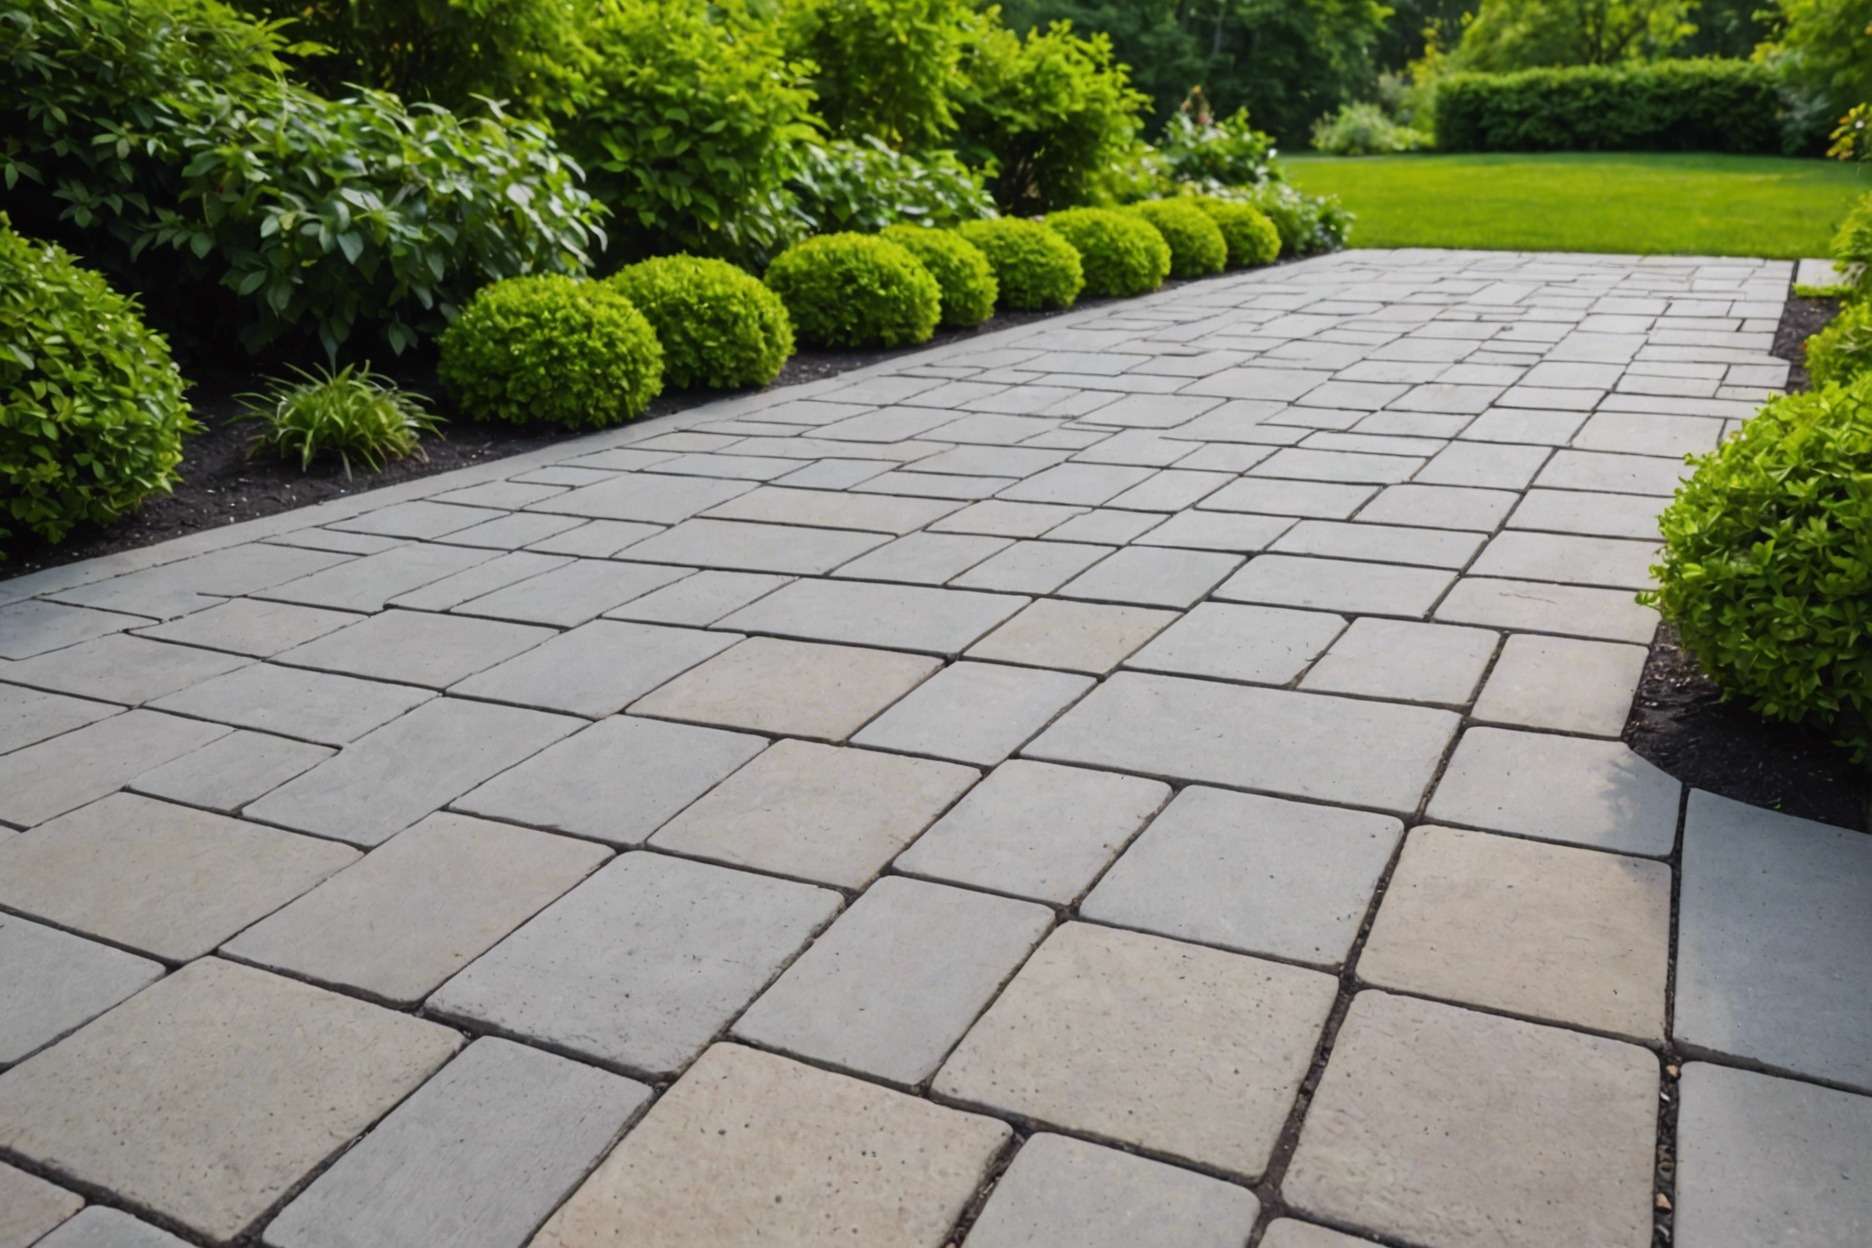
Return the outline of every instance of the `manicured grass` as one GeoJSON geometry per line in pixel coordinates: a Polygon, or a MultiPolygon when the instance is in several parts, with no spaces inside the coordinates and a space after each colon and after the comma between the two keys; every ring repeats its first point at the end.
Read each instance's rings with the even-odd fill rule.
{"type": "Polygon", "coordinates": [[[1353,158],[1300,154],[1284,157],[1290,180],[1307,192],[1336,194],[1358,215],[1351,242],[1354,247],[1438,247],[1662,254],[1737,255],[1795,258],[1826,255],[1833,230],[1854,198],[1872,188],[1872,176],[1861,166],[1817,159],[1694,154],[1556,153],[1540,154],[1421,155],[1353,158]]]}

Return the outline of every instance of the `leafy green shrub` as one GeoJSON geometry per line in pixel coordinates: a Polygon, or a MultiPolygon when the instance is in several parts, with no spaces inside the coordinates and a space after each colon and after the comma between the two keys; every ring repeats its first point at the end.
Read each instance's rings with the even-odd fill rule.
{"type": "Polygon", "coordinates": [[[999,290],[992,266],[982,251],[953,231],[910,225],[897,225],[884,230],[880,236],[903,247],[918,259],[935,279],[941,291],[941,324],[946,327],[963,328],[978,325],[993,315],[999,290]]]}
{"type": "Polygon", "coordinates": [[[483,288],[441,337],[437,375],[454,391],[462,411],[472,418],[524,424],[539,421],[574,427],[605,427],[637,417],[663,389],[663,353],[651,325],[628,298],[603,283],[559,276],[511,278],[483,288]]]}
{"type": "Polygon", "coordinates": [[[1103,33],[1081,38],[1063,21],[1029,31],[1025,41],[984,14],[985,29],[977,36],[965,65],[958,115],[961,154],[972,164],[993,168],[992,190],[1004,212],[1042,213],[1089,202],[1105,169],[1129,153],[1140,127],[1140,113],[1149,99],[1129,86],[1129,69],[1113,55],[1110,41],[1103,33]]]}
{"type": "Polygon", "coordinates": [[[1846,305],[1824,328],[1807,339],[1805,346],[1806,362],[1812,385],[1817,387],[1836,382],[1847,382],[1872,368],[1872,304],[1860,302],[1846,305]]]}
{"type": "Polygon", "coordinates": [[[1171,251],[1159,230],[1136,215],[1113,209],[1083,208],[1050,214],[1044,222],[1078,251],[1084,275],[1084,291],[1094,296],[1130,297],[1157,289],[1171,270],[1171,251]]]}
{"type": "Polygon", "coordinates": [[[1194,278],[1223,272],[1227,265],[1228,255],[1227,244],[1217,223],[1195,204],[1183,199],[1141,201],[1128,209],[1154,226],[1168,244],[1171,257],[1171,274],[1179,278],[1194,278]]]}
{"type": "Polygon", "coordinates": [[[669,256],[645,260],[621,270],[607,281],[633,304],[651,324],[663,351],[665,381],[674,388],[727,388],[767,386],[777,376],[794,349],[793,327],[780,297],[750,274],[725,261],[687,256],[669,256]]]}
{"type": "Polygon", "coordinates": [[[1872,192],[1855,200],[1830,245],[1835,267],[1849,291],[1849,298],[1862,299],[1872,293],[1872,192]]]}
{"type": "Polygon", "coordinates": [[[286,334],[315,333],[330,354],[361,329],[401,350],[441,327],[459,302],[488,280],[521,273],[582,270],[602,211],[579,186],[579,175],[540,128],[495,113],[471,120],[376,92],[330,101],[275,77],[278,35],[211,0],[33,0],[28,17],[0,21],[0,124],[10,205],[38,229],[82,234],[87,250],[126,282],[162,295],[160,306],[182,323],[242,326],[242,340],[254,350],[286,334]]]}
{"type": "Polygon", "coordinates": [[[1277,227],[1263,212],[1249,204],[1212,196],[1196,196],[1189,200],[1215,222],[1225,241],[1228,268],[1257,267],[1271,263],[1280,255],[1281,239],[1277,227]]]}
{"type": "Polygon", "coordinates": [[[999,307],[1012,310],[1064,309],[1074,304],[1084,286],[1084,271],[1077,251],[1065,239],[1041,223],[1012,217],[966,223],[957,228],[962,237],[982,251],[993,268],[999,290],[999,307]]]}
{"type": "Polygon", "coordinates": [[[782,252],[768,269],[765,280],[785,304],[801,339],[814,344],[834,347],[897,346],[928,341],[940,321],[941,293],[937,282],[912,253],[896,243],[872,236],[844,233],[813,237],[782,252]]]}
{"type": "Polygon", "coordinates": [[[393,381],[364,367],[348,365],[336,371],[327,369],[314,373],[294,368],[297,380],[276,380],[265,392],[242,395],[244,413],[262,423],[252,442],[253,450],[268,449],[286,459],[297,459],[303,471],[322,455],[337,455],[349,479],[354,456],[371,471],[380,471],[387,461],[411,457],[427,459],[420,442],[423,435],[437,431],[442,422],[423,396],[399,389],[393,381]]]}
{"type": "Polygon", "coordinates": [[[1235,186],[1257,184],[1274,176],[1274,136],[1253,128],[1245,109],[1217,121],[1210,116],[1199,87],[1165,123],[1157,148],[1172,181],[1209,186],[1235,186]]]}
{"type": "Polygon", "coordinates": [[[1502,74],[1457,73],[1439,81],[1434,125],[1437,147],[1452,151],[1631,150],[1693,150],[1748,153],[1780,151],[1778,86],[1772,70],[1758,62],[1712,59],[1622,65],[1532,69],[1502,74]]]}
{"type": "Polygon", "coordinates": [[[818,100],[818,111],[835,134],[854,139],[875,136],[892,144],[926,146],[940,143],[956,124],[948,95],[974,21],[972,0],[790,0],[781,24],[788,54],[815,66],[811,84],[818,100]]]}
{"type": "Polygon", "coordinates": [[[1423,150],[1434,146],[1434,139],[1429,135],[1393,121],[1378,105],[1370,103],[1348,103],[1330,116],[1321,118],[1314,124],[1311,135],[1312,146],[1319,151],[1331,154],[1355,156],[1396,154],[1423,150]]]}
{"type": "Polygon", "coordinates": [[[100,275],[80,267],[63,248],[22,238],[0,213],[0,538],[21,531],[58,543],[78,524],[108,522],[136,507],[147,495],[172,488],[182,456],[183,434],[196,430],[184,402],[184,384],[163,338],[144,326],[134,300],[114,292],[100,275]]]}
{"type": "Polygon", "coordinates": [[[1280,238],[1280,254],[1284,257],[1300,257],[1340,250],[1346,245],[1354,219],[1353,214],[1342,206],[1336,196],[1307,196],[1285,181],[1270,181],[1257,187],[1243,188],[1230,193],[1219,193],[1220,197],[1246,203],[1261,211],[1275,226],[1280,238]]]}
{"type": "Polygon", "coordinates": [[[680,250],[757,265],[795,236],[784,189],[814,134],[804,68],[785,59],[771,30],[730,5],[711,15],[711,6],[677,0],[606,0],[583,33],[597,60],[557,122],[557,132],[589,172],[592,190],[615,214],[612,253],[624,259],[680,250]]]}
{"type": "Polygon", "coordinates": [[[794,211],[806,233],[873,232],[903,222],[942,227],[995,215],[995,203],[978,176],[949,152],[914,154],[898,152],[874,137],[853,141],[841,140],[805,146],[800,168],[787,185],[794,211]]]}
{"type": "Polygon", "coordinates": [[[1666,544],[1654,572],[1659,588],[1640,596],[1677,627],[1684,645],[1722,688],[1771,718],[1824,724],[1862,760],[1872,754],[1872,664],[1867,661],[1872,618],[1872,376],[1773,400],[1716,451],[1690,460],[1696,468],[1659,520],[1666,544]]]}

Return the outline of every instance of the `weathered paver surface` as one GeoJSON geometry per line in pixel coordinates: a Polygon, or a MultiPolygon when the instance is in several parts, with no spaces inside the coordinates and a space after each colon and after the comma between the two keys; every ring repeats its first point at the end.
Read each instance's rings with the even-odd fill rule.
{"type": "Polygon", "coordinates": [[[1618,740],[1657,620],[1637,603],[1684,452],[1710,448],[1788,376],[1769,348],[1792,264],[1421,251],[1338,255],[1086,309],[861,370],[152,548],[0,582],[0,1245],[549,1246],[858,1245],[867,1248],[1604,1246],[1852,1245],[1871,1242],[1872,1070],[1867,1057],[1872,838],[1690,793],[1618,740]]]}

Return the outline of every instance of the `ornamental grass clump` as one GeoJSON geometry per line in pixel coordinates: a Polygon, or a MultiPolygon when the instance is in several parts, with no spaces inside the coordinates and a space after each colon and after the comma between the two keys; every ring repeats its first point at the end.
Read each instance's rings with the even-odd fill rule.
{"type": "Polygon", "coordinates": [[[962,237],[982,251],[994,270],[999,289],[999,306],[1005,310],[1057,310],[1073,306],[1085,284],[1079,253],[1065,239],[1040,222],[1016,218],[999,218],[965,223],[957,228],[962,237]]]}
{"type": "Polygon", "coordinates": [[[813,237],[786,249],[770,266],[764,280],[784,303],[801,341],[828,347],[905,346],[928,341],[940,320],[941,290],[935,278],[908,249],[882,238],[850,232],[813,237]]]}
{"type": "Polygon", "coordinates": [[[964,329],[980,324],[994,314],[999,289],[992,266],[984,254],[953,230],[911,225],[898,225],[885,229],[880,236],[911,251],[936,280],[941,292],[941,326],[964,329]]]}
{"type": "Polygon", "coordinates": [[[650,258],[624,268],[607,280],[611,287],[626,296],[651,324],[663,351],[665,381],[672,387],[724,389],[765,386],[775,379],[795,349],[792,323],[781,299],[754,276],[726,261],[685,255],[650,258]]]}
{"type": "Polygon", "coordinates": [[[275,380],[265,391],[241,396],[244,414],[261,422],[250,447],[253,451],[268,450],[287,460],[297,460],[303,472],[321,457],[336,455],[346,477],[351,478],[353,458],[375,473],[391,461],[406,458],[428,459],[420,443],[423,436],[437,431],[442,423],[424,396],[398,388],[392,380],[370,370],[368,364],[310,372],[294,368],[297,380],[275,380]]]}
{"type": "Polygon", "coordinates": [[[1085,292],[1096,297],[1126,297],[1140,295],[1157,289],[1171,270],[1171,252],[1160,231],[1139,216],[1112,209],[1082,208],[1050,214],[1045,223],[1069,242],[1079,254],[1084,275],[1085,292]]]}

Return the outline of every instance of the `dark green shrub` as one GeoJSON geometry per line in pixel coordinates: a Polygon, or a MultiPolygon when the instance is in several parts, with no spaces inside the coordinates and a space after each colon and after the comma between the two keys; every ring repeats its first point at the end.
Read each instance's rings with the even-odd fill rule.
{"type": "Polygon", "coordinates": [[[1157,229],[1168,245],[1171,257],[1171,274],[1179,278],[1192,278],[1221,273],[1226,268],[1228,257],[1227,244],[1217,223],[1204,211],[1185,199],[1143,201],[1129,208],[1157,229]]]}
{"type": "Polygon", "coordinates": [[[1198,196],[1190,201],[1213,220],[1223,236],[1227,251],[1227,263],[1230,268],[1256,267],[1272,263],[1281,253],[1281,237],[1275,224],[1256,207],[1242,202],[1211,196],[1198,196]]]}
{"type": "Polygon", "coordinates": [[[1821,330],[1808,338],[1805,344],[1805,358],[1812,385],[1817,387],[1836,382],[1847,382],[1872,368],[1872,304],[1862,302],[1845,305],[1836,317],[1821,330]]]}
{"type": "Polygon", "coordinates": [[[899,245],[874,236],[844,233],[811,238],[784,251],[769,268],[764,279],[785,304],[802,341],[832,347],[897,346],[928,341],[940,321],[941,295],[937,282],[912,253],[899,245]]]}
{"type": "Polygon", "coordinates": [[[882,237],[901,246],[917,258],[936,281],[941,291],[941,325],[961,329],[978,325],[994,314],[999,289],[994,272],[985,254],[954,231],[901,224],[882,231],[882,237]]]}
{"type": "Polygon", "coordinates": [[[1129,297],[1157,290],[1171,269],[1171,252],[1161,233],[1136,215],[1114,209],[1082,208],[1050,214],[1044,223],[1069,242],[1079,255],[1084,276],[1084,291],[1096,297],[1129,297]]]}
{"type": "Polygon", "coordinates": [[[1780,151],[1779,103],[1775,76],[1767,66],[1750,60],[1664,60],[1647,64],[1532,69],[1502,74],[1455,73],[1438,81],[1434,125],[1437,147],[1451,151],[1629,150],[1694,150],[1747,153],[1780,151]]]}
{"type": "Polygon", "coordinates": [[[949,152],[914,154],[898,152],[874,137],[855,141],[837,140],[805,147],[800,169],[786,185],[797,217],[807,233],[876,232],[899,222],[944,227],[995,215],[995,203],[978,176],[949,152]]]}
{"type": "Polygon", "coordinates": [[[194,431],[183,397],[185,386],[163,338],[143,325],[135,301],[113,291],[100,275],[78,266],[62,247],[21,238],[0,213],[0,539],[21,531],[57,543],[79,524],[108,522],[135,508],[148,494],[170,490],[182,457],[183,434],[194,431]]]}
{"type": "Polygon", "coordinates": [[[963,49],[975,25],[973,0],[790,0],[781,23],[788,54],[815,66],[811,84],[817,98],[817,109],[834,134],[853,139],[875,136],[895,145],[926,146],[940,143],[955,126],[949,95],[963,49]]]}
{"type": "Polygon", "coordinates": [[[1821,723],[1864,761],[1872,746],[1872,510],[1872,376],[1773,400],[1716,451],[1690,460],[1696,468],[1659,520],[1665,549],[1653,572],[1659,588],[1640,596],[1676,626],[1683,643],[1723,690],[1771,718],[1821,723]]]}
{"type": "Polygon", "coordinates": [[[297,459],[303,472],[320,456],[337,455],[347,478],[351,477],[353,456],[374,473],[391,460],[413,457],[427,459],[421,444],[423,434],[435,432],[443,423],[421,395],[399,389],[393,381],[364,367],[348,366],[335,371],[327,369],[314,373],[294,368],[297,380],[277,380],[265,392],[242,395],[244,413],[262,423],[252,442],[253,450],[267,449],[285,459],[297,459]]]}
{"type": "Polygon", "coordinates": [[[687,256],[652,258],[627,267],[608,280],[610,285],[626,296],[651,324],[663,351],[665,380],[671,387],[726,389],[763,386],[774,380],[794,350],[794,336],[786,308],[775,293],[750,274],[725,261],[687,256]]]}
{"type": "Polygon", "coordinates": [[[663,354],[651,325],[626,297],[603,283],[560,276],[535,276],[500,281],[480,290],[441,338],[437,375],[455,394],[462,411],[471,418],[524,424],[540,421],[574,427],[605,427],[637,417],[663,389],[663,354]]]}
{"type": "Polygon", "coordinates": [[[1010,310],[1064,309],[1075,303],[1086,281],[1078,252],[1064,238],[1039,222],[1013,218],[1001,218],[967,223],[957,228],[962,237],[982,251],[996,274],[999,307],[1010,310]]]}

